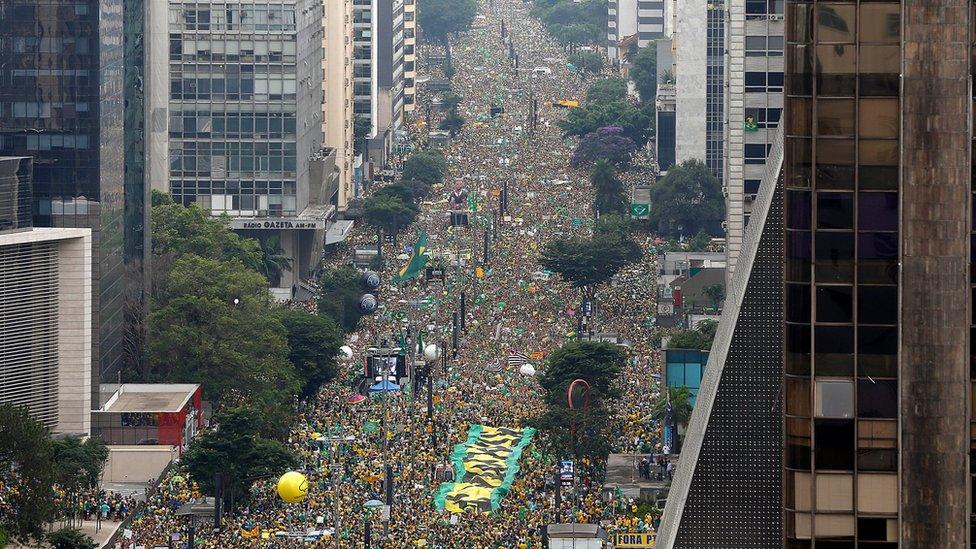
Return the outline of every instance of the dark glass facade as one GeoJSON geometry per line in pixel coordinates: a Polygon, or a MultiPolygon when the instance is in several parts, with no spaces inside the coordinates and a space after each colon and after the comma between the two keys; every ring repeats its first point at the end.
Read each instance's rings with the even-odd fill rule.
{"type": "Polygon", "coordinates": [[[898,465],[898,339],[899,143],[900,3],[881,2],[792,2],[788,2],[787,31],[785,178],[786,189],[785,350],[785,466],[784,485],[786,547],[897,547],[899,502],[898,465]]]}
{"type": "Polygon", "coordinates": [[[114,379],[122,364],[124,287],[123,245],[124,233],[123,141],[123,0],[1,0],[0,13],[0,155],[34,157],[33,207],[35,227],[91,227],[93,252],[93,395],[97,396],[97,382],[103,378],[114,379]]]}
{"type": "Polygon", "coordinates": [[[724,0],[716,0],[708,3],[707,11],[706,80],[706,163],[714,175],[721,180],[724,176],[724,163],[725,86],[725,26],[726,12],[724,0]]]}
{"type": "Polygon", "coordinates": [[[0,157],[0,232],[30,229],[33,225],[32,220],[32,162],[30,157],[0,157]]]}

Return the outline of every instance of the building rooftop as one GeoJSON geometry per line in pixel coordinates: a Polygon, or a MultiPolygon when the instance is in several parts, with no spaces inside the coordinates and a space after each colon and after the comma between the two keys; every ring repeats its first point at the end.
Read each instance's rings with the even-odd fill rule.
{"type": "Polygon", "coordinates": [[[187,403],[199,387],[199,384],[121,384],[105,404],[100,411],[105,412],[177,412],[184,408],[187,403]]]}

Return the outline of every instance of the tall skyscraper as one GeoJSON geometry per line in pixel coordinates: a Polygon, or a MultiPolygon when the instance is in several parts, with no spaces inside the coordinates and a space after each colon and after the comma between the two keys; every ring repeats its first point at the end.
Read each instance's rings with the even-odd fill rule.
{"type": "Polygon", "coordinates": [[[416,65],[417,57],[417,9],[416,0],[404,0],[403,45],[404,87],[404,102],[403,109],[405,114],[414,112],[416,105],[416,81],[417,69],[416,65]]]}
{"type": "Polygon", "coordinates": [[[353,102],[353,25],[354,13],[352,0],[326,0],[324,4],[323,71],[324,80],[323,129],[325,145],[336,150],[336,165],[339,169],[339,187],[337,206],[340,211],[345,211],[349,199],[355,197],[354,180],[354,125],[353,102]]]}
{"type": "MultiPolygon", "coordinates": [[[[293,259],[292,269],[282,272],[279,280],[271,280],[275,287],[295,293],[301,279],[308,278],[321,260],[321,247],[327,225],[338,207],[339,179],[335,149],[323,149],[323,5],[321,0],[288,0],[266,4],[185,3],[170,0],[168,18],[169,50],[155,50],[152,66],[168,65],[168,95],[151,92],[153,112],[161,108],[168,112],[168,170],[163,177],[153,177],[153,187],[168,190],[174,201],[187,205],[195,203],[215,215],[226,214],[231,217],[231,228],[266,242],[275,237],[284,254],[293,259]]],[[[278,292],[279,297],[291,297],[288,291],[278,292]]]]}
{"type": "Polygon", "coordinates": [[[728,256],[728,276],[730,281],[741,249],[744,226],[748,224],[752,207],[766,163],[766,159],[782,112],[783,103],[784,1],[780,0],[730,0],[728,4],[727,53],[726,141],[724,185],[726,189],[727,207],[726,251],[728,256]]]}
{"type": "Polygon", "coordinates": [[[404,0],[383,1],[379,0],[354,0],[354,110],[356,115],[369,117],[371,125],[368,140],[368,158],[377,168],[386,164],[393,144],[395,131],[401,128],[403,120],[405,74],[404,59],[404,0]]]}
{"type": "Polygon", "coordinates": [[[39,227],[76,227],[92,229],[92,274],[94,286],[92,312],[92,393],[96,396],[100,379],[116,380],[126,360],[137,360],[138,349],[125,351],[126,297],[132,297],[138,302],[131,305],[140,310],[144,299],[142,265],[145,254],[144,182],[135,175],[129,180],[124,177],[123,153],[130,151],[124,140],[123,47],[123,2],[119,0],[86,0],[67,2],[49,0],[5,0],[0,3],[0,155],[33,157],[33,196],[34,224],[39,227]],[[134,262],[139,273],[127,278],[127,267],[134,262]]]}
{"type": "MultiPolygon", "coordinates": [[[[827,3],[788,0],[782,185],[785,213],[780,217],[764,203],[776,185],[772,177],[765,177],[749,224],[730,296],[688,433],[661,533],[662,547],[786,547],[790,548],[887,547],[966,547],[970,543],[973,470],[969,453],[974,446],[971,398],[974,359],[972,313],[976,275],[973,239],[973,116],[972,4],[960,1],[827,3]],[[738,464],[749,464],[755,475],[747,503],[741,499],[743,485],[733,469],[724,477],[716,474],[716,441],[736,425],[726,412],[730,406],[766,426],[719,447],[738,464]],[[784,297],[780,337],[739,341],[729,335],[769,322],[738,305],[757,298],[774,300],[784,297]],[[751,292],[751,285],[771,278],[752,262],[771,248],[765,237],[771,221],[784,223],[781,280],[764,294],[751,292]],[[782,340],[781,377],[760,366],[782,340]],[[747,372],[754,399],[736,393],[740,379],[734,372],[747,372]],[[776,421],[754,407],[756,400],[783,414],[776,421]],[[775,471],[783,489],[771,494],[768,472],[775,471]],[[754,459],[773,447],[779,459],[754,459]],[[751,351],[753,365],[734,357],[751,351]]],[[[766,174],[780,156],[774,142],[766,174]]]]}

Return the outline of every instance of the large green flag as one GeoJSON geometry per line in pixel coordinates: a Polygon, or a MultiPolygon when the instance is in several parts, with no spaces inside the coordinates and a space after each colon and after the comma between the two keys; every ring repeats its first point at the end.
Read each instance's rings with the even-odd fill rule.
{"type": "Polygon", "coordinates": [[[427,232],[421,231],[420,235],[411,255],[409,262],[399,271],[398,275],[393,278],[394,283],[404,282],[413,278],[420,274],[424,269],[429,258],[425,255],[427,247],[427,232]]]}

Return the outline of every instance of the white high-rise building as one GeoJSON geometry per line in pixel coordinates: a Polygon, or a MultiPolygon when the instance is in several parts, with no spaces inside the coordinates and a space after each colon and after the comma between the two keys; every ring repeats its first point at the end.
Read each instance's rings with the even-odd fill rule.
{"type": "Polygon", "coordinates": [[[610,0],[608,4],[608,17],[607,44],[608,56],[611,61],[617,61],[625,56],[625,52],[620,52],[620,41],[636,35],[636,45],[640,48],[645,47],[653,41],[666,35],[666,0],[610,0]]]}
{"type": "Polygon", "coordinates": [[[782,0],[729,0],[728,51],[727,76],[728,84],[725,175],[724,180],[727,198],[727,232],[728,278],[730,281],[742,246],[743,236],[759,186],[783,107],[784,33],[784,4],[782,0]]]}

